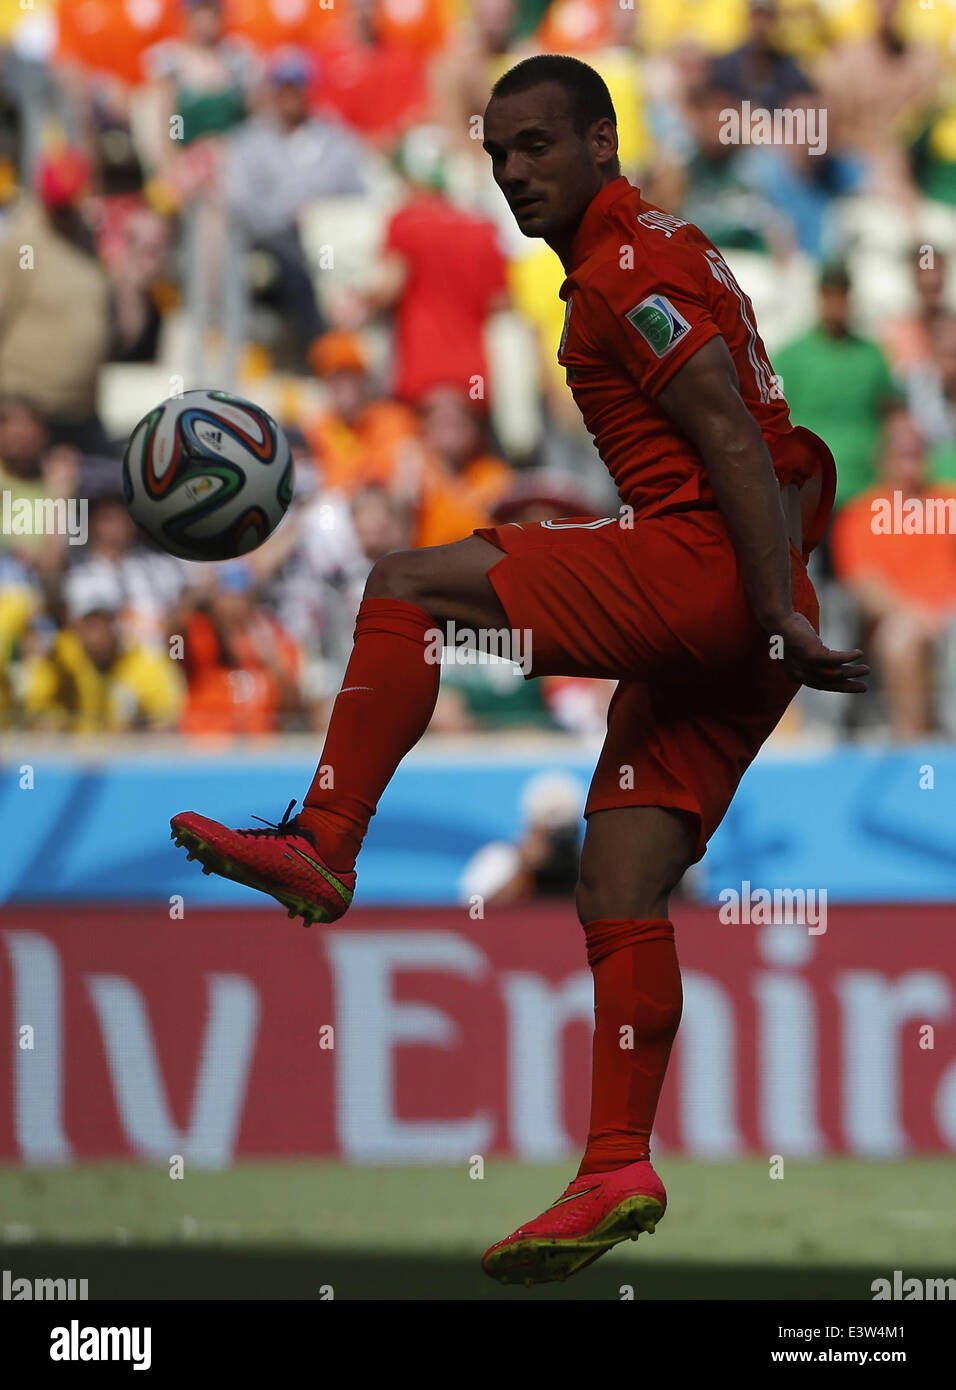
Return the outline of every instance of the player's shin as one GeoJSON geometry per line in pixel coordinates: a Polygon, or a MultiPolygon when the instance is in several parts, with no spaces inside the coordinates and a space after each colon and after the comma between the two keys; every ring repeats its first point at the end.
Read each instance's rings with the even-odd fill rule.
{"type": "Polygon", "coordinates": [[[390,598],[366,598],[361,606],[355,628],[355,642],[342,685],[334,704],[321,760],[298,820],[313,833],[325,860],[337,871],[352,867],[379,799],[402,758],[414,746],[427,728],[437,699],[440,675],[440,643],[434,639],[438,628],[433,617],[412,603],[390,598]]]}

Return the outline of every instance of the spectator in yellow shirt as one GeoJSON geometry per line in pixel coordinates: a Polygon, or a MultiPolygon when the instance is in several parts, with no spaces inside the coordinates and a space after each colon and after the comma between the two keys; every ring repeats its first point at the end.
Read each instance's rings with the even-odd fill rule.
{"type": "Polygon", "coordinates": [[[182,681],[171,658],[137,645],[123,647],[117,622],[122,600],[118,591],[98,578],[91,584],[88,576],[74,575],[66,580],[67,626],[56,634],[47,653],[29,661],[25,672],[23,699],[26,721],[30,727],[81,733],[121,732],[134,729],[173,729],[182,704],[182,681]]]}
{"type": "Polygon", "coordinates": [[[24,639],[41,604],[38,587],[27,569],[14,559],[0,551],[0,728],[8,727],[11,721],[11,712],[15,702],[17,663],[22,656],[24,639]]]}

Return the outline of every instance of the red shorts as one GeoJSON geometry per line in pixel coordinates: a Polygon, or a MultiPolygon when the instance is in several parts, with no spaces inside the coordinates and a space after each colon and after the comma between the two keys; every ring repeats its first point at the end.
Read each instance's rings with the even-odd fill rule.
{"type": "MultiPolygon", "coordinates": [[[[531,676],[558,674],[619,679],[609,710],[607,736],[589,791],[585,814],[617,807],[652,805],[682,810],[697,819],[698,859],[729,806],[741,777],[799,689],[754,619],[740,577],[735,551],[720,512],[702,510],[673,513],[623,526],[620,518],[576,518],[482,529],[475,532],[506,553],[488,574],[513,629],[530,630],[531,676]]],[[[794,607],[818,627],[818,603],[802,557],[790,546],[794,607]]]]}

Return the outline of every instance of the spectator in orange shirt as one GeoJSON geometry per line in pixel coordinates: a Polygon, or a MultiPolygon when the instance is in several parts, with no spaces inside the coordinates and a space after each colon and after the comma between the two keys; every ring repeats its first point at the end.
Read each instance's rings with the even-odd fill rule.
{"type": "Polygon", "coordinates": [[[514,475],[509,465],[493,454],[488,446],[486,418],[483,411],[462,391],[449,385],[433,388],[421,405],[422,438],[419,463],[421,483],[415,542],[417,546],[441,545],[463,538],[477,527],[491,524],[489,518],[494,506],[511,491],[514,475]]]}
{"type": "Polygon", "coordinates": [[[418,435],[418,422],[412,409],[393,400],[375,397],[362,346],[355,335],[334,330],[321,336],[310,350],[310,362],[329,390],[330,406],[304,425],[304,433],[311,451],[321,470],[324,488],[350,494],[365,486],[380,486],[396,491],[402,442],[418,435]]]}
{"type": "Polygon", "coordinates": [[[181,732],[192,735],[269,734],[289,725],[301,714],[300,655],[297,646],[274,616],[256,604],[250,570],[237,561],[222,567],[213,578],[213,590],[184,620],[184,662],[188,693],[180,725],[181,732]]]}
{"type": "Polygon", "coordinates": [[[361,348],[355,335],[332,331],[320,338],[311,355],[313,365],[330,390],[331,407],[304,425],[304,433],[321,471],[324,488],[352,495],[362,488],[379,487],[414,517],[414,546],[435,545],[462,538],[476,527],[489,524],[490,509],[511,490],[513,471],[487,448],[485,411],[456,386],[436,386],[426,395],[417,413],[397,401],[375,398],[361,348]]]}
{"type": "Polygon", "coordinates": [[[921,738],[934,730],[933,669],[937,649],[956,613],[956,484],[928,483],[925,443],[910,415],[898,408],[888,417],[885,427],[880,483],[847,503],[834,520],[831,545],[836,573],[859,603],[867,630],[862,645],[873,654],[883,679],[892,731],[896,738],[921,738]],[[939,499],[934,509],[926,504],[939,499]]]}

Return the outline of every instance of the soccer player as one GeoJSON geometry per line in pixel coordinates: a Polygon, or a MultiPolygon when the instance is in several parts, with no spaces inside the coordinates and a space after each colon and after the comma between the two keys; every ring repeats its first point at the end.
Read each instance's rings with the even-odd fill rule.
{"type": "Polygon", "coordinates": [[[578,1174],[550,1208],[486,1251],[482,1267],[501,1282],[545,1282],[577,1272],[619,1241],[652,1231],[666,1208],[665,1189],[650,1163],[648,1140],[683,1001],[668,897],[724,816],[740,778],[802,684],[830,691],[865,690],[860,651],[829,651],[817,636],[818,606],[805,563],[826,525],[836,485],[833,458],[820,438],[790,423],[786,402],[755,326],[753,308],[715,247],[693,226],[648,204],[619,171],[615,115],[605,84],[592,69],[573,58],[545,55],[523,60],[496,82],[485,114],[484,143],[497,182],[523,234],[544,238],[564,263],[566,316],[558,355],[573,394],[623,500],[620,515],[488,528],[450,545],[388,555],[374,566],[358,617],[353,652],[333,711],[321,763],[300,813],[272,827],[235,831],[190,812],[172,819],[174,837],[210,869],[270,893],[307,921],[335,921],[352,902],[355,860],[376,805],[396,767],[428,727],[440,683],[432,633],[448,625],[532,634],[532,673],[617,678],[604,747],[591,785],[576,902],[594,978],[595,1015],[589,1136],[578,1174]],[[633,1048],[619,1046],[624,1026],[633,1030],[633,1048]]]}

